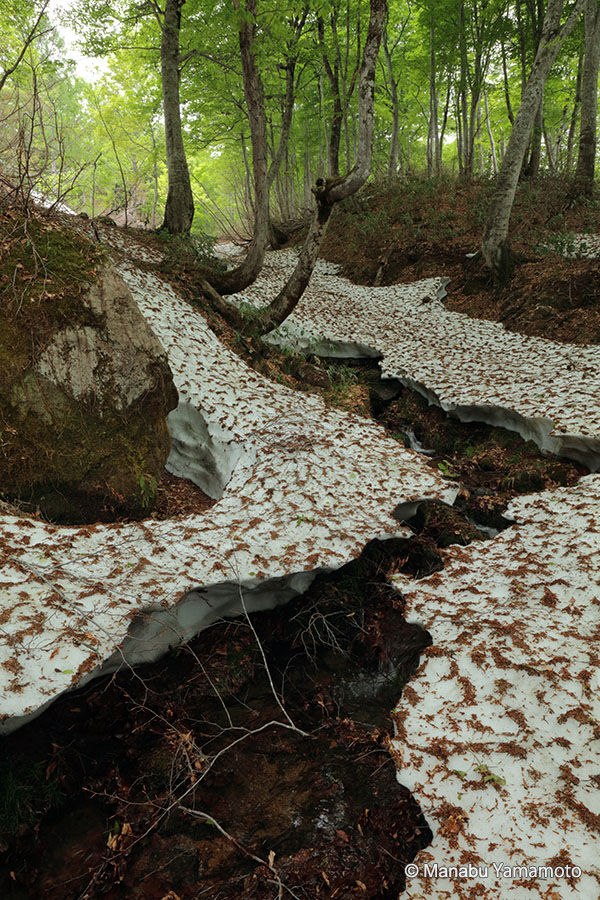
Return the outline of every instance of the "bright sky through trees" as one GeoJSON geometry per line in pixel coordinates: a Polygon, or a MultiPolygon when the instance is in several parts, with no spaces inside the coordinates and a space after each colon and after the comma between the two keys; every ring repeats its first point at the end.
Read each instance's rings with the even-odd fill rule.
{"type": "Polygon", "coordinates": [[[72,26],[77,23],[67,24],[69,14],[73,5],[73,0],[51,0],[49,8],[49,15],[52,23],[57,29],[65,45],[67,58],[72,59],[76,66],[76,75],[88,82],[97,81],[103,74],[109,70],[109,62],[104,58],[96,58],[85,55],[77,46],[78,37],[76,31],[72,26]]]}

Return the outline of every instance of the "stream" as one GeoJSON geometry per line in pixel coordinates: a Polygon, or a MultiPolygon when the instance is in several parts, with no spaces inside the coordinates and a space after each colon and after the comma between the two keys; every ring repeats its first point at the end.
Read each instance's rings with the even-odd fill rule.
{"type": "Polygon", "coordinates": [[[405,887],[404,865],[432,840],[429,827],[410,791],[398,784],[390,743],[393,731],[390,715],[431,637],[422,627],[405,622],[401,597],[389,584],[390,575],[400,571],[417,578],[441,568],[440,547],[490,538],[510,524],[501,513],[511,497],[546,486],[573,484],[585,470],[580,465],[547,457],[512,433],[485,425],[459,423],[399,385],[381,400],[376,367],[371,363],[355,363],[356,380],[369,388],[373,411],[389,433],[425,454],[429,464],[462,487],[455,508],[423,503],[411,524],[416,536],[408,540],[372,541],[359,558],[332,574],[318,575],[306,594],[277,610],[254,614],[250,620],[219,621],[157,663],[116,673],[58,699],[50,710],[3,741],[1,766],[0,893],[7,900],[91,900],[95,898],[143,900],[271,900],[279,897],[396,900],[405,887]]]}

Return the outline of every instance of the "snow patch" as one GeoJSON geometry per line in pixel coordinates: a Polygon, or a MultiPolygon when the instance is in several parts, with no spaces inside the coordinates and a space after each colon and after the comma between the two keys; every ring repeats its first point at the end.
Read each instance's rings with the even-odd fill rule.
{"type": "Polygon", "coordinates": [[[422,876],[412,880],[406,895],[416,900],[466,900],[474,895],[495,900],[530,900],[555,896],[562,900],[597,896],[600,889],[600,845],[597,777],[600,770],[600,702],[598,688],[598,643],[600,636],[600,475],[584,477],[576,486],[519,498],[509,505],[507,515],[516,523],[491,541],[447,548],[443,570],[417,582],[400,574],[393,580],[407,602],[407,618],[429,629],[434,641],[399,703],[396,711],[398,780],[414,792],[434,832],[433,844],[415,859],[422,876]],[[492,864],[562,867],[568,863],[583,869],[580,879],[508,877],[495,871],[492,864]],[[423,877],[424,866],[458,866],[469,863],[488,869],[487,877],[423,877]]]}
{"type": "MultiPolygon", "coordinates": [[[[568,345],[509,332],[499,323],[476,319],[447,310],[441,301],[448,279],[432,278],[409,284],[374,287],[357,286],[329,272],[329,264],[319,263],[308,288],[294,313],[270,337],[272,341],[327,356],[381,356],[382,377],[396,379],[463,421],[478,420],[516,430],[523,438],[534,440],[541,449],[582,462],[593,471],[600,469],[600,347],[568,345]]],[[[267,263],[259,280],[234,298],[259,306],[278,291],[295,264],[295,255],[290,250],[267,254],[267,263]]]]}
{"type": "MultiPolygon", "coordinates": [[[[118,266],[142,313],[167,351],[181,403],[168,417],[174,443],[167,468],[192,479],[219,501],[206,513],[168,520],[65,527],[3,513],[0,519],[0,729],[7,732],[20,726],[63,692],[123,665],[152,660],[220,617],[239,614],[241,591],[250,610],[275,605],[304,590],[316,572],[338,568],[359,554],[369,540],[411,535],[399,521],[413,514],[420,500],[438,499],[452,504],[458,490],[370,421],[327,407],[320,397],[297,392],[261,376],[220,343],[201,315],[157,276],[125,261],[118,266]]],[[[105,232],[121,243],[132,240],[112,227],[105,232]]]]}

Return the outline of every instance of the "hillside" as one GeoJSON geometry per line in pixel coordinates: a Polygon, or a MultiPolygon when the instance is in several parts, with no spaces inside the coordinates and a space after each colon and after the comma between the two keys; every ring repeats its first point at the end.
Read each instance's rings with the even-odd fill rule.
{"type": "MultiPolygon", "coordinates": [[[[414,185],[413,245],[405,235],[407,195],[379,191],[337,210],[312,285],[276,343],[238,334],[208,309],[195,280],[214,263],[182,242],[65,216],[52,227],[78,230],[103,247],[168,355],[180,402],[169,418],[172,448],[156,514],[85,525],[58,524],[15,503],[2,502],[3,613],[6,728],[23,727],[3,737],[1,888],[6,898],[195,898],[250,900],[289,891],[302,898],[395,898],[405,890],[405,864],[447,860],[457,846],[482,867],[492,852],[515,865],[527,851],[552,867],[581,866],[584,874],[555,880],[563,898],[585,896],[597,882],[597,834],[589,791],[597,761],[592,745],[597,692],[594,686],[598,479],[599,443],[596,344],[594,295],[574,291],[597,271],[598,260],[570,260],[555,251],[521,264],[505,294],[483,281],[476,262],[464,262],[473,245],[481,187],[414,185]],[[553,335],[544,332],[545,313],[528,286],[529,319],[504,321],[502,309],[528,266],[571,288],[571,309],[552,308],[553,335]],[[526,815],[534,822],[535,851],[513,837],[526,815]],[[550,753],[556,760],[529,791],[527,772],[550,753]],[[550,804],[561,821],[561,847],[546,823],[550,804]],[[468,215],[439,226],[461,198],[468,215]],[[480,817],[481,796],[502,815],[480,817]],[[401,739],[392,743],[391,710],[401,739]],[[529,709],[527,728],[517,713],[529,709]],[[554,731],[542,725],[552,712],[554,731]]],[[[270,297],[293,262],[293,250],[269,254],[260,279],[243,294],[246,313],[270,297]]],[[[540,209],[521,202],[530,211],[517,242],[524,256],[552,240],[552,231],[535,226],[540,209]]],[[[547,881],[533,877],[514,897],[538,898],[547,881]]],[[[489,877],[480,896],[502,898],[506,880],[489,877]]],[[[583,233],[588,204],[571,210],[573,233],[583,233]]],[[[457,879],[451,896],[466,897],[473,884],[457,879]]],[[[427,883],[427,898],[444,896],[442,883],[427,883]]],[[[221,261],[237,252],[223,245],[221,261]]],[[[11,285],[24,276],[15,265],[11,285]]]]}

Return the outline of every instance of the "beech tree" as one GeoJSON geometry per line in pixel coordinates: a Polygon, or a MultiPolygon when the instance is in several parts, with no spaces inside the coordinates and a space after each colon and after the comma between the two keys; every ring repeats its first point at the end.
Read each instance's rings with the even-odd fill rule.
{"type": "Polygon", "coordinates": [[[151,0],[150,4],[161,31],[160,57],[168,182],[168,190],[163,225],[171,234],[184,234],[190,231],[194,215],[194,203],[182,129],[180,95],[180,39],[182,8],[187,0],[165,0],[164,12],[155,0],[151,0]]]}
{"type": "Polygon", "coordinates": [[[575,178],[577,186],[582,193],[590,194],[593,186],[595,167],[598,102],[598,82],[600,63],[600,0],[585,0],[584,13],[585,34],[584,51],[584,59],[581,80],[581,112],[579,150],[575,178]]]}
{"type": "Polygon", "coordinates": [[[163,0],[164,6],[157,0],[147,0],[143,3],[109,0],[99,5],[93,0],[78,0],[76,14],[81,23],[87,51],[95,55],[102,55],[124,49],[135,50],[159,55],[160,62],[168,183],[168,188],[163,225],[172,234],[189,234],[194,214],[194,203],[183,135],[181,116],[180,83],[182,67],[188,58],[181,49],[182,10],[187,0],[163,0]]]}
{"type": "Polygon", "coordinates": [[[287,148],[291,128],[295,91],[295,73],[299,41],[308,15],[308,6],[297,15],[289,15],[289,35],[284,47],[284,62],[280,63],[285,73],[285,90],[279,139],[270,164],[264,87],[256,56],[257,5],[256,0],[245,0],[243,8],[240,0],[233,0],[233,5],[238,15],[239,44],[242,67],[245,103],[251,138],[254,197],[254,224],[252,238],[246,257],[238,268],[224,275],[214,286],[220,293],[232,293],[242,290],[256,279],[262,267],[265,250],[270,243],[275,249],[279,246],[270,218],[270,191],[287,148]]]}
{"type": "MultiPolygon", "coordinates": [[[[387,11],[387,0],[370,0],[370,15],[367,35],[363,49],[358,88],[358,138],[356,160],[351,170],[344,176],[336,178],[318,178],[313,189],[316,203],[308,233],[294,270],[287,282],[277,296],[261,310],[258,318],[252,322],[252,329],[263,335],[279,326],[291,313],[300,299],[311,277],[334,205],[355,193],[364,183],[369,176],[372,158],[374,126],[374,93],[376,65],[387,11]]],[[[223,300],[210,284],[204,282],[203,287],[207,297],[225,317],[239,328],[246,330],[247,324],[234,307],[223,300]]]]}
{"type": "Polygon", "coordinates": [[[481,250],[485,264],[497,281],[506,281],[512,272],[513,260],[509,239],[509,222],[523,160],[528,147],[532,127],[542,99],[545,82],[563,44],[582,13],[585,0],[577,0],[570,6],[565,22],[560,25],[566,0],[549,0],[535,60],[518,109],[506,153],[503,159],[493,200],[485,224],[481,250]]]}
{"type": "MultiPolygon", "coordinates": [[[[78,108],[77,119],[65,108],[66,134],[80,163],[89,165],[78,180],[77,198],[87,212],[122,208],[124,196],[135,200],[137,222],[160,223],[176,234],[205,229],[252,237],[243,265],[220,276],[213,286],[224,295],[248,285],[260,271],[266,246],[278,244],[272,217],[298,219],[314,203],[316,176],[335,178],[352,167],[358,151],[358,86],[366,33],[366,0],[281,0],[274,6],[263,0],[231,0],[215,4],[192,0],[78,0],[70,20],[95,56],[113,53],[106,78],[94,84],[92,94],[71,78],[69,89],[78,108]],[[164,128],[156,110],[164,110],[164,128]]],[[[563,45],[560,65],[554,65],[543,93],[539,88],[565,34],[576,0],[395,0],[390,6],[377,73],[372,170],[393,180],[399,169],[404,176],[423,171],[435,176],[454,172],[466,178],[502,169],[498,189],[509,184],[508,211],[516,169],[510,163],[526,135],[520,175],[546,170],[570,173],[577,166],[577,189],[590,191],[594,174],[600,15],[600,0],[578,2],[581,25],[563,45]],[[531,126],[527,120],[532,92],[538,103],[531,126]],[[550,34],[552,18],[559,23],[555,38],[550,34]]],[[[0,115],[7,115],[15,92],[27,83],[28,66],[15,64],[41,52],[46,60],[56,52],[47,40],[32,42],[23,57],[20,51],[46,0],[0,0],[8,37],[0,51],[0,115]]],[[[484,244],[490,260],[503,215],[488,222],[484,244]]],[[[58,53],[54,70],[67,80],[71,71],[58,53]]],[[[43,16],[35,34],[47,27],[43,16]]]]}

